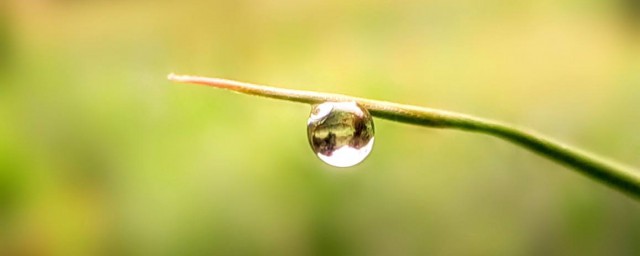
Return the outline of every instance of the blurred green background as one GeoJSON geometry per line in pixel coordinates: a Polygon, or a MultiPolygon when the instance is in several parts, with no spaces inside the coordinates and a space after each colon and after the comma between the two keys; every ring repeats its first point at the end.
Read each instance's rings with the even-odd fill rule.
{"type": "Polygon", "coordinates": [[[325,165],[314,156],[307,143],[305,123],[310,107],[300,104],[241,95],[204,87],[169,83],[165,77],[171,72],[227,78],[291,88],[334,92],[457,111],[519,124],[636,167],[640,166],[640,8],[636,0],[538,0],[332,1],[312,0],[246,1],[3,0],[0,4],[0,255],[561,255],[640,255],[640,205],[634,199],[520,148],[494,138],[456,131],[428,129],[377,119],[375,147],[367,160],[355,168],[339,169],[325,165]]]}

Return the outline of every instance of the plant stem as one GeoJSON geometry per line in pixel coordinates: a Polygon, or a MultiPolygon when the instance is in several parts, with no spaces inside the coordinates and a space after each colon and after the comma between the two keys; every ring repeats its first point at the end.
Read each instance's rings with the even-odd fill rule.
{"type": "Polygon", "coordinates": [[[596,180],[627,193],[635,198],[640,200],[640,174],[637,170],[615,163],[608,161],[548,138],[533,131],[499,122],[467,115],[446,111],[421,107],[335,94],[278,88],[234,81],[223,79],[192,76],[186,76],[170,74],[168,79],[172,81],[205,85],[234,91],[246,94],[311,104],[315,104],[328,101],[340,102],[347,101],[355,101],[368,110],[373,116],[394,121],[429,127],[450,128],[484,133],[498,137],[509,141],[578,171],[596,180]]]}

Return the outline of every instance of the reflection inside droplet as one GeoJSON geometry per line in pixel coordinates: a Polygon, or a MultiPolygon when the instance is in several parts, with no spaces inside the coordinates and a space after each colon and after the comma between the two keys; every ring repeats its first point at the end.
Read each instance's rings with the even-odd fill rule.
{"type": "Polygon", "coordinates": [[[356,102],[326,102],[321,104],[315,105],[312,108],[307,127],[309,142],[313,150],[321,160],[333,166],[340,167],[349,167],[357,164],[363,161],[369,154],[372,148],[374,140],[374,127],[372,119],[367,110],[361,107],[356,102]]]}

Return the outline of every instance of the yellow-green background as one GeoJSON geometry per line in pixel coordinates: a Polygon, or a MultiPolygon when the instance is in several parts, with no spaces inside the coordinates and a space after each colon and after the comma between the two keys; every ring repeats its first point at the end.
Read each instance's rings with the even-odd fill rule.
{"type": "Polygon", "coordinates": [[[320,162],[308,148],[305,127],[309,109],[306,105],[240,95],[203,87],[169,83],[165,77],[171,72],[221,77],[291,88],[335,92],[457,111],[516,123],[633,166],[640,166],[640,47],[639,6],[635,0],[547,0],[329,1],[315,0],[247,1],[3,0],[0,4],[0,254],[53,255],[591,255],[640,255],[640,204],[632,198],[527,151],[492,137],[455,131],[428,129],[376,119],[377,140],[370,158],[355,168],[335,169],[320,162]]]}

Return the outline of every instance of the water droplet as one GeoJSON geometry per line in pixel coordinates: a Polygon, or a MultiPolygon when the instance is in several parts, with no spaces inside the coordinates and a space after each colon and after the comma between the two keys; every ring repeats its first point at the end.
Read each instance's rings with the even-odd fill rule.
{"type": "Polygon", "coordinates": [[[374,140],[374,126],[371,116],[368,111],[354,102],[326,102],[313,106],[308,120],[307,129],[308,138],[312,149],[321,160],[330,165],[338,167],[348,167],[353,166],[363,161],[369,154],[372,148],[374,140]]]}

